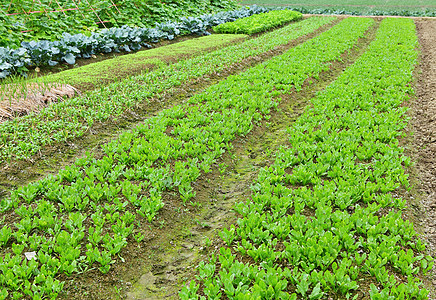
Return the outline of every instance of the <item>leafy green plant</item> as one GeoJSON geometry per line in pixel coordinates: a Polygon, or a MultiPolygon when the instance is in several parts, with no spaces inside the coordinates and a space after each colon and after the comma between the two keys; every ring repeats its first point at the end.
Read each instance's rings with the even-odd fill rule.
{"type": "Polygon", "coordinates": [[[5,227],[4,225],[0,231],[0,246],[5,246],[8,242],[10,238],[12,235],[12,229],[5,225],[5,227]]]}
{"type": "Polygon", "coordinates": [[[218,33],[239,33],[252,34],[267,30],[272,28],[277,27],[286,23],[302,19],[302,14],[297,12],[285,10],[278,10],[265,13],[259,14],[232,22],[221,24],[213,28],[214,31],[218,33]]]}

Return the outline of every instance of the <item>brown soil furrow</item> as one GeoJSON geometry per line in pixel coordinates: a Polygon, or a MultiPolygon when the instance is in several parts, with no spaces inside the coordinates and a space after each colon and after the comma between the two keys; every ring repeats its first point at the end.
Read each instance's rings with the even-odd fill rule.
{"type": "MultiPolygon", "coordinates": [[[[416,98],[412,106],[412,115],[411,129],[414,133],[414,139],[411,146],[416,163],[415,169],[417,184],[417,192],[426,215],[421,217],[421,223],[423,233],[424,232],[429,243],[429,254],[435,257],[436,243],[436,20],[416,20],[417,31],[421,48],[421,60],[419,73],[416,85],[416,98]]],[[[435,268],[430,276],[432,281],[431,285],[436,286],[436,272],[435,268]]],[[[430,299],[434,299],[436,295],[433,290],[430,299]]]]}
{"type": "Polygon", "coordinates": [[[29,83],[24,84],[8,84],[2,87],[6,90],[0,93],[0,123],[21,116],[29,114],[31,112],[39,111],[44,107],[53,103],[60,101],[65,97],[71,98],[82,93],[78,90],[69,84],[49,83],[45,84],[29,83]]]}

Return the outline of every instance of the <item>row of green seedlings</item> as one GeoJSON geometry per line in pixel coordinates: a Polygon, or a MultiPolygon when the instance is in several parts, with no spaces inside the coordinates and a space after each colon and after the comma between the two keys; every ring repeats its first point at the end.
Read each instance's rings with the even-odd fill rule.
{"type": "Polygon", "coordinates": [[[5,224],[0,232],[2,247],[0,270],[1,295],[18,299],[24,295],[37,299],[57,296],[63,284],[54,278],[60,273],[70,274],[84,272],[92,268],[99,268],[103,273],[109,271],[111,263],[121,259],[120,251],[128,243],[142,240],[141,225],[151,221],[163,206],[162,193],[166,191],[177,190],[184,204],[196,196],[191,184],[204,172],[209,172],[214,162],[231,146],[230,142],[237,136],[243,136],[250,132],[254,124],[267,117],[277,105],[281,95],[295,88],[299,90],[306,80],[318,76],[321,71],[329,69],[329,62],[339,60],[344,53],[352,48],[374,22],[372,19],[352,18],[343,21],[323,34],[296,47],[279,56],[236,76],[232,76],[189,99],[188,103],[165,110],[132,130],[121,134],[119,138],[102,146],[105,156],[98,160],[89,155],[79,159],[72,165],[60,171],[57,176],[52,176],[15,190],[9,199],[0,201],[1,210],[12,222],[5,224]],[[28,263],[22,254],[36,251],[36,260],[28,263]]]}
{"type": "Polygon", "coordinates": [[[214,27],[213,30],[218,33],[251,34],[262,32],[267,30],[272,29],[292,21],[301,20],[302,18],[302,13],[286,10],[278,10],[251,16],[247,18],[241,19],[231,22],[224,23],[214,27]]]}
{"type": "MultiPolygon", "coordinates": [[[[114,60],[107,60],[107,61],[80,67],[45,76],[38,76],[36,72],[27,77],[17,76],[10,76],[0,82],[0,102],[8,103],[13,99],[27,100],[31,95],[58,87],[61,82],[65,82],[77,88],[82,92],[91,90],[101,83],[104,76],[103,71],[112,73],[114,66],[114,60]],[[30,89],[29,84],[33,85],[30,89]]],[[[246,35],[230,35],[217,34],[197,38],[186,41],[148,50],[149,51],[129,55],[128,58],[135,61],[141,58],[141,65],[147,66],[148,70],[153,70],[168,64],[167,61],[176,61],[181,58],[187,56],[191,57],[209,51],[209,49],[217,49],[231,43],[235,44],[246,39],[246,35]]],[[[127,60],[125,56],[121,61],[117,60],[116,69],[125,66],[127,60]]],[[[116,81],[117,77],[110,78],[112,82],[116,81]]],[[[110,79],[105,76],[105,80],[110,79]]]]}
{"type": "Polygon", "coordinates": [[[311,7],[297,7],[287,6],[288,9],[295,11],[301,12],[302,14],[323,15],[342,15],[365,16],[389,16],[422,17],[436,17],[436,11],[433,6],[433,8],[423,6],[423,7],[417,9],[416,7],[410,7],[406,9],[382,7],[376,7],[364,6],[358,7],[354,10],[350,10],[350,6],[334,5],[337,7],[332,7],[326,8],[321,5],[317,8],[311,7]]]}
{"type": "Polygon", "coordinates": [[[38,152],[44,146],[84,135],[95,122],[102,122],[112,118],[117,118],[128,109],[133,109],[138,105],[160,95],[169,93],[177,87],[201,77],[221,72],[233,64],[240,62],[244,59],[267,52],[281,45],[287,44],[292,40],[310,33],[335,19],[331,17],[324,18],[319,17],[308,19],[288,26],[237,45],[231,46],[168,66],[163,67],[155,71],[114,83],[109,86],[82,96],[49,106],[38,113],[34,113],[0,124],[0,137],[1,141],[0,156],[1,162],[11,158],[24,159],[38,152]]]}
{"type": "Polygon", "coordinates": [[[433,258],[425,254],[425,245],[415,231],[412,223],[405,219],[402,214],[407,202],[396,194],[403,188],[409,188],[408,175],[404,169],[412,164],[399,143],[407,123],[407,108],[401,105],[413,91],[410,84],[417,59],[417,40],[413,21],[409,19],[385,19],[381,24],[375,40],[370,45],[367,51],[332,84],[311,101],[311,105],[289,130],[289,146],[283,147],[275,154],[276,160],[272,166],[262,169],[253,187],[254,195],[248,202],[236,204],[235,209],[241,215],[236,224],[222,231],[220,235],[228,247],[222,247],[218,256],[199,265],[197,279],[201,286],[193,281],[179,293],[182,299],[207,299],[198,292],[210,299],[220,299],[225,295],[230,299],[374,299],[380,300],[427,299],[428,291],[423,287],[420,278],[433,268],[433,258]]]}

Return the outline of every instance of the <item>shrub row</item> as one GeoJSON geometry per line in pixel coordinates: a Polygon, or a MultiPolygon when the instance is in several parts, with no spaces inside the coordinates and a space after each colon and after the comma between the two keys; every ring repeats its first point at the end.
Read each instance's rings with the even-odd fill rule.
{"type": "Polygon", "coordinates": [[[235,33],[252,34],[268,30],[292,21],[298,20],[302,19],[302,13],[286,10],[279,10],[277,11],[271,11],[271,12],[254,15],[249,17],[231,22],[224,23],[217,26],[213,27],[213,30],[218,33],[235,33]]]}
{"type": "Polygon", "coordinates": [[[271,50],[280,45],[287,44],[292,40],[311,32],[335,19],[334,17],[316,17],[299,22],[233,46],[228,47],[173,64],[142,75],[120,81],[98,90],[85,95],[57,103],[43,109],[37,114],[32,113],[26,116],[14,119],[0,124],[0,158],[2,162],[10,158],[24,159],[38,152],[45,145],[81,136],[96,122],[102,122],[112,118],[118,118],[126,109],[132,109],[151,98],[166,93],[170,93],[175,88],[194,79],[220,72],[228,67],[245,59],[271,50]]]}
{"type": "MultiPolygon", "coordinates": [[[[410,84],[417,59],[415,26],[411,19],[384,19],[375,39],[364,54],[333,83],[310,102],[304,113],[289,129],[289,146],[280,149],[272,166],[262,169],[253,187],[254,195],[245,203],[239,203],[234,207],[240,215],[237,224],[221,231],[221,237],[229,247],[222,247],[219,255],[207,263],[200,264],[197,278],[202,284],[202,292],[210,299],[219,299],[224,295],[231,299],[325,299],[329,298],[393,300],[402,299],[427,299],[428,291],[422,287],[421,276],[432,269],[433,258],[425,255],[425,244],[419,239],[412,223],[402,215],[407,202],[398,195],[400,188],[409,188],[408,175],[404,169],[411,163],[399,141],[407,124],[407,107],[401,106],[413,91],[410,84]]],[[[193,281],[180,294],[182,299],[205,299],[197,295],[199,285],[193,281]]],[[[282,72],[285,77],[290,72],[282,72]]]]}
{"type": "Polygon", "coordinates": [[[1,212],[9,214],[14,223],[4,225],[0,231],[0,243],[2,250],[0,269],[1,295],[20,299],[23,295],[36,298],[56,297],[63,285],[58,278],[61,273],[68,275],[86,271],[94,266],[104,273],[108,272],[126,244],[142,241],[141,224],[152,220],[163,205],[162,193],[167,190],[176,189],[184,203],[192,201],[195,196],[191,183],[199,177],[201,172],[209,172],[214,161],[231,146],[230,142],[238,135],[246,135],[253,127],[255,123],[268,116],[272,109],[277,106],[280,95],[288,92],[294,87],[299,88],[307,78],[316,76],[329,67],[328,62],[340,59],[341,55],[352,47],[374,21],[369,19],[350,18],[314,39],[292,49],[285,54],[225,80],[190,98],[188,102],[163,111],[132,130],[125,132],[116,139],[102,146],[104,153],[103,158],[95,159],[91,155],[78,159],[76,163],[61,170],[58,174],[19,188],[12,193],[10,198],[0,202],[1,212]],[[28,261],[24,257],[25,252],[35,252],[36,259],[28,261]],[[285,75],[293,71],[297,76],[291,77],[285,75]]]}

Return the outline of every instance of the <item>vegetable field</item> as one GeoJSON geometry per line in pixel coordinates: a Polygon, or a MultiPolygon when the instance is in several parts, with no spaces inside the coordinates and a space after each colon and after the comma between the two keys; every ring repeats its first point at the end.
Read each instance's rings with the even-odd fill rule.
{"type": "MultiPolygon", "coordinates": [[[[429,19],[315,16],[309,17],[288,9],[273,10],[256,7],[208,16],[208,25],[203,17],[189,19],[201,35],[151,49],[43,76],[43,82],[71,84],[80,94],[43,105],[22,115],[7,111],[12,116],[0,123],[0,299],[381,299],[434,299],[435,218],[434,127],[435,39],[436,20],[429,19]]],[[[112,43],[116,49],[146,42],[152,30],[126,28],[125,41],[112,43]]],[[[181,23],[161,24],[159,40],[180,32],[181,23]]],[[[10,83],[22,87],[8,93],[29,92],[27,84],[39,82],[31,78],[10,83]]],[[[0,113],[10,108],[11,100],[0,100],[0,113]]],[[[45,53],[40,41],[35,43],[41,56],[45,53]]],[[[30,101],[31,95],[13,101],[30,101]]]]}
{"type": "Polygon", "coordinates": [[[253,5],[253,4],[265,6],[286,6],[297,11],[308,14],[327,14],[364,15],[372,15],[376,16],[383,15],[399,16],[434,17],[436,16],[436,4],[431,0],[422,0],[418,1],[408,0],[398,0],[394,1],[382,0],[349,0],[345,1],[335,0],[243,0],[239,2],[243,5],[253,5]]]}

